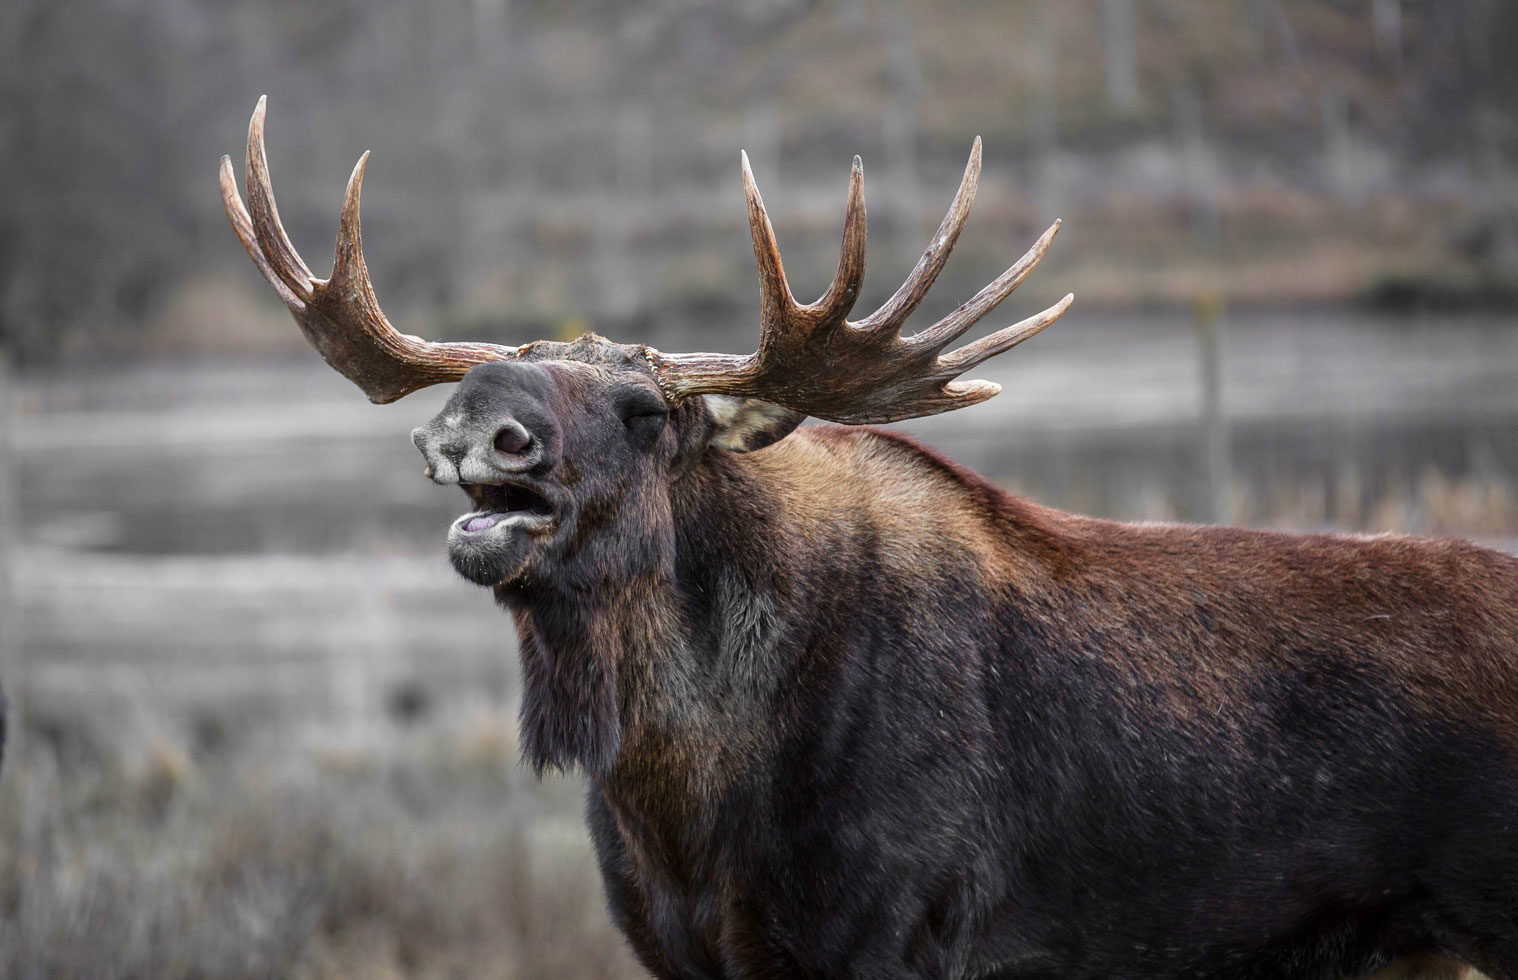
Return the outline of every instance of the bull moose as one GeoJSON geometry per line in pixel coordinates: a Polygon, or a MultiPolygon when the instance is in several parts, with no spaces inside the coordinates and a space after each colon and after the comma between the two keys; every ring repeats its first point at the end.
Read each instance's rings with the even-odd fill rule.
{"type": "Polygon", "coordinates": [[[379,403],[438,382],[461,381],[439,415],[412,433],[433,482],[462,487],[471,507],[447,532],[451,563],[510,612],[520,638],[522,751],[535,769],[581,770],[588,781],[586,815],[612,917],[645,967],[659,978],[1175,978],[1332,980],[1408,963],[1518,980],[1518,560],[1468,543],[1397,536],[1296,535],[1217,527],[1121,524],[1062,513],[1018,498],[881,424],[971,406],[1000,388],[956,376],[1034,335],[1065,312],[1072,299],[954,350],[948,347],[1013,291],[1045,253],[1058,225],[975,297],[921,332],[901,334],[963,229],[980,175],[979,139],[943,223],[903,285],[873,314],[850,322],[864,269],[865,219],[860,160],[852,164],[838,272],[817,303],[796,302],[745,157],[742,176],[762,292],[760,344],[753,355],[670,353],[595,337],[512,346],[427,342],[394,330],[376,303],[360,245],[359,204],[366,153],[348,183],[331,278],[314,278],[281,227],[264,158],[262,100],[249,126],[245,208],[227,157],[220,164],[224,205],[239,239],[322,357],[379,403]],[[797,428],[806,415],[841,424],[797,428]]]}

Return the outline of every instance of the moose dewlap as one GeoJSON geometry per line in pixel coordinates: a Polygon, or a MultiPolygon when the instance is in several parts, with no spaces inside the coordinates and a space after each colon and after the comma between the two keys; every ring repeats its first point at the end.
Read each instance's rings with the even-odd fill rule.
{"type": "Polygon", "coordinates": [[[979,181],[979,140],[943,224],[900,289],[875,313],[849,321],[864,271],[865,218],[860,161],[852,165],[838,273],[817,303],[796,302],[746,159],[742,174],[761,285],[760,344],[753,355],[673,354],[597,338],[511,347],[427,342],[395,331],[378,308],[364,263],[359,228],[360,161],[347,188],[332,277],[316,280],[281,229],[264,158],[262,100],[249,127],[245,207],[223,158],[222,193],[236,234],[319,353],[378,402],[445,380],[460,382],[441,413],[413,433],[433,481],[461,486],[471,503],[447,535],[457,571],[494,592],[519,631],[523,675],[522,746],[531,765],[584,771],[588,819],[613,919],[658,978],[1340,978],[1399,964],[1442,974],[1464,962],[1500,980],[1518,980],[1518,560],[1465,543],[1397,537],[1297,536],[1223,528],[1124,525],[1060,513],[1010,496],[927,448],[889,431],[840,425],[796,426],[806,415],[850,424],[895,421],[975,404],[999,389],[958,375],[1053,323],[1072,299],[959,348],[951,345],[1014,290],[1047,249],[1057,224],[1003,275],[938,323],[906,336],[901,329],[938,274],[964,225],[979,181]]]}

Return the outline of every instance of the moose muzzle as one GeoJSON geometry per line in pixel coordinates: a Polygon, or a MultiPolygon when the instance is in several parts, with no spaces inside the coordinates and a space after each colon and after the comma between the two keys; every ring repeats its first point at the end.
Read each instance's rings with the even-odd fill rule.
{"type": "Polygon", "coordinates": [[[436,417],[414,430],[411,438],[426,460],[426,474],[437,484],[499,484],[527,474],[541,474],[556,464],[557,428],[543,405],[549,378],[539,365],[504,363],[481,365],[466,378],[436,417]]]}
{"type": "Polygon", "coordinates": [[[412,439],[426,460],[426,475],[440,485],[497,483],[536,468],[541,461],[542,446],[519,420],[508,417],[483,426],[465,416],[451,415],[445,412],[428,423],[413,430],[412,439]]]}

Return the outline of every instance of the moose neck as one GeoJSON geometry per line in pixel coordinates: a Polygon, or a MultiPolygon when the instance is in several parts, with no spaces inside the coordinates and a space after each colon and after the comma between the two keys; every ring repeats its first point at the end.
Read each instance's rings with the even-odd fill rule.
{"type": "MultiPolygon", "coordinates": [[[[633,714],[634,705],[624,689],[624,679],[629,673],[629,652],[637,649],[636,659],[646,659],[648,652],[666,642],[667,628],[655,609],[631,601],[632,589],[580,593],[537,585],[512,604],[520,641],[524,692],[520,718],[524,755],[540,774],[549,767],[567,771],[577,764],[593,775],[609,771],[619,754],[626,715],[633,714]]],[[[657,597],[667,590],[656,583],[644,583],[644,595],[657,597]]]]}
{"type": "Polygon", "coordinates": [[[524,687],[521,723],[524,754],[536,770],[580,766],[593,777],[609,777],[616,768],[673,767],[685,778],[699,778],[695,770],[729,759],[749,739],[744,731],[776,676],[777,641],[783,632],[794,551],[777,547],[777,537],[787,535],[781,489],[745,456],[711,452],[673,486],[670,499],[673,534],[639,573],[584,588],[543,580],[513,594],[508,602],[519,630],[524,687]]]}

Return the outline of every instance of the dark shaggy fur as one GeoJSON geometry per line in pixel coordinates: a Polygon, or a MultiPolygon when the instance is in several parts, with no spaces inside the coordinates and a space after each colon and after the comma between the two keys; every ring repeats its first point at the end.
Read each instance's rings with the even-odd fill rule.
{"type": "Polygon", "coordinates": [[[711,445],[751,446],[698,399],[653,422],[625,411],[628,388],[653,384],[637,367],[580,362],[559,350],[560,361],[479,368],[459,388],[466,400],[493,373],[492,397],[474,399],[474,423],[533,413],[509,380],[517,369],[549,372],[555,407],[540,439],[561,448],[549,467],[530,476],[560,495],[557,530],[501,565],[495,593],[514,615],[523,645],[523,745],[534,766],[582,767],[590,779],[587,813],[613,916],[648,969],[660,978],[1290,978],[1334,980],[1419,954],[1456,957],[1501,980],[1518,980],[1518,560],[1465,543],[1397,537],[1298,536],[1220,528],[1125,525],[1075,517],[1012,498],[940,456],[888,431],[767,423],[775,443],[745,454],[711,445]]]}

